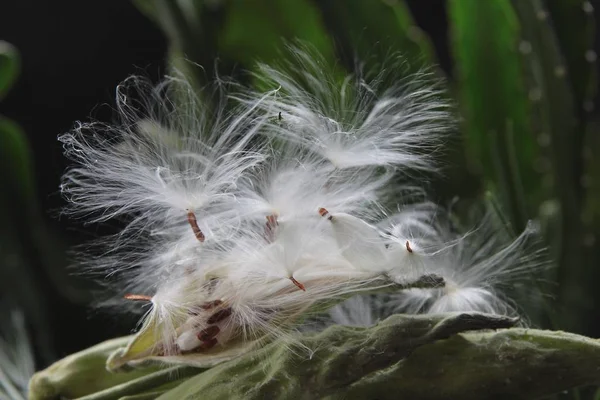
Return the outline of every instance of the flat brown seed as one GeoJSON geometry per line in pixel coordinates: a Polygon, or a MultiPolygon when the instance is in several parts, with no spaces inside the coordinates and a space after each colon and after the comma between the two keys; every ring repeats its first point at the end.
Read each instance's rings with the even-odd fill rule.
{"type": "Polygon", "coordinates": [[[152,300],[152,296],[143,295],[131,294],[127,294],[123,297],[128,300],[145,301],[150,301],[152,300]]]}
{"type": "Polygon", "coordinates": [[[210,324],[214,324],[219,322],[229,317],[232,313],[232,309],[230,308],[226,308],[220,310],[216,312],[208,318],[207,323],[210,324]]]}
{"type": "Polygon", "coordinates": [[[331,221],[333,218],[333,217],[329,212],[327,209],[321,207],[318,211],[321,217],[327,218],[327,219],[331,221]]]}
{"type": "Polygon", "coordinates": [[[221,300],[218,299],[213,301],[207,302],[199,306],[201,309],[205,310],[209,310],[214,308],[222,304],[223,303],[222,300],[221,300]]]}
{"type": "Polygon", "coordinates": [[[300,289],[303,291],[306,291],[306,289],[304,285],[300,282],[295,279],[296,278],[290,277],[289,279],[300,289]]]}
{"type": "Polygon", "coordinates": [[[266,221],[265,230],[265,236],[268,241],[271,242],[274,240],[275,235],[275,231],[278,225],[277,214],[273,214],[266,217],[267,223],[266,221]]]}
{"type": "Polygon", "coordinates": [[[205,236],[199,227],[197,221],[195,214],[191,211],[188,211],[187,216],[188,222],[190,225],[195,236],[200,242],[204,242],[205,238],[205,236]]]}
{"type": "Polygon", "coordinates": [[[220,332],[220,328],[218,326],[214,325],[206,328],[198,332],[197,336],[199,340],[205,342],[211,339],[215,336],[220,332]]]}
{"type": "Polygon", "coordinates": [[[204,341],[202,344],[201,343],[197,349],[198,350],[207,350],[213,348],[218,342],[219,341],[215,338],[208,339],[210,340],[204,341]]]}
{"type": "Polygon", "coordinates": [[[270,229],[274,229],[278,224],[277,215],[273,214],[266,217],[267,221],[267,227],[270,229]]]}

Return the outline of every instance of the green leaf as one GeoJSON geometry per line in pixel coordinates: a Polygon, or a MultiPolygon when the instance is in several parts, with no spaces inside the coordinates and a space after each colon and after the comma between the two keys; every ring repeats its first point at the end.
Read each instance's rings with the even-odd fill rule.
{"type": "Polygon", "coordinates": [[[132,0],[133,4],[137,7],[140,12],[157,25],[161,24],[157,14],[156,3],[154,0],[132,0]]]}
{"type": "Polygon", "coordinates": [[[222,27],[223,4],[216,2],[206,2],[202,0],[135,0],[135,4],[141,12],[160,26],[170,41],[170,58],[174,67],[185,74],[197,87],[201,87],[214,78],[215,74],[215,60],[218,55],[216,32],[222,27]]]}
{"type": "Polygon", "coordinates": [[[31,156],[29,146],[21,129],[18,124],[11,120],[0,115],[0,167],[4,171],[10,171],[10,173],[2,174],[0,179],[3,189],[3,193],[10,193],[12,200],[15,204],[27,205],[31,206],[34,195],[33,167],[31,163],[31,156]]]}
{"type": "Polygon", "coordinates": [[[176,367],[166,369],[164,368],[160,370],[128,381],[101,391],[78,398],[78,400],[137,400],[150,398],[154,399],[172,388],[176,387],[188,378],[202,372],[202,370],[196,368],[188,367],[180,368],[176,367]]]}
{"type": "MultiPolygon", "coordinates": [[[[20,258],[29,260],[24,264],[39,263],[44,269],[62,295],[74,302],[81,303],[89,301],[90,293],[85,290],[90,286],[82,284],[82,280],[67,274],[66,267],[65,249],[59,238],[49,233],[40,213],[40,206],[36,200],[37,196],[36,192],[32,156],[25,134],[17,123],[0,115],[0,169],[10,173],[0,174],[0,185],[3,189],[0,196],[0,205],[2,209],[0,217],[0,233],[10,234],[15,243],[20,241],[19,245],[14,245],[12,251],[16,256],[18,248],[22,248],[20,258]]],[[[36,307],[34,300],[37,295],[30,293],[21,300],[31,299],[32,307],[36,307]]],[[[19,268],[19,273],[25,274],[26,267],[19,268]]],[[[31,312],[31,308],[27,308],[27,313],[31,312]]],[[[27,317],[32,318],[30,313],[27,317]]]]}
{"type": "Polygon", "coordinates": [[[0,40],[0,100],[4,97],[10,88],[11,88],[19,73],[20,67],[20,57],[15,47],[8,43],[0,40]]]}
{"type": "Polygon", "coordinates": [[[566,62],[567,75],[574,93],[577,114],[579,114],[591,107],[589,103],[597,92],[597,74],[596,59],[594,51],[595,27],[594,11],[592,4],[589,0],[545,0],[556,36],[566,62]]]}
{"type": "Polygon", "coordinates": [[[436,64],[434,49],[428,36],[416,25],[405,2],[400,0],[392,1],[329,0],[315,2],[320,8],[329,30],[339,46],[341,57],[349,67],[353,67],[356,55],[361,62],[371,58],[380,63],[395,54],[400,54],[407,62],[409,70],[413,72],[421,70],[424,66],[430,67],[436,64]]]}
{"type": "Polygon", "coordinates": [[[219,47],[228,58],[240,62],[249,69],[257,58],[264,62],[272,62],[280,56],[280,49],[284,41],[300,40],[309,43],[327,59],[331,61],[334,53],[332,44],[326,33],[317,8],[308,0],[257,0],[253,1],[233,0],[228,3],[224,26],[219,35],[219,47]]]}
{"type": "Polygon", "coordinates": [[[30,384],[31,400],[82,397],[86,400],[146,399],[157,397],[161,400],[290,398],[299,399],[393,399],[402,398],[441,399],[454,398],[461,399],[500,398],[528,399],[551,395],[573,387],[600,382],[600,372],[597,367],[600,354],[600,341],[573,334],[512,327],[518,321],[512,318],[476,313],[452,313],[436,315],[395,315],[370,328],[332,326],[320,333],[296,335],[293,342],[277,341],[255,351],[207,370],[187,367],[176,369],[162,369],[146,368],[125,373],[111,374],[103,368],[109,354],[129,342],[130,336],[109,341],[68,357],[34,376],[30,384]]]}
{"type": "Polygon", "coordinates": [[[513,4],[522,25],[522,43],[527,44],[528,51],[523,54],[524,66],[527,73],[526,84],[530,92],[537,93],[531,102],[532,115],[537,129],[536,134],[547,139],[549,151],[547,155],[549,162],[554,194],[560,200],[560,210],[557,233],[552,242],[552,252],[558,264],[558,275],[556,279],[560,284],[558,300],[561,304],[561,327],[579,332],[587,332],[589,312],[593,312],[593,298],[597,291],[589,274],[588,262],[592,263],[592,258],[586,257],[581,239],[584,235],[581,217],[585,193],[581,183],[583,172],[583,161],[584,129],[577,119],[575,98],[567,74],[567,65],[544,3],[540,0],[521,1],[513,0],[513,4]]]}
{"type": "MultiPolygon", "coordinates": [[[[55,357],[51,344],[52,339],[48,329],[49,323],[44,302],[40,299],[39,278],[34,275],[31,262],[36,233],[40,230],[35,197],[33,170],[29,146],[24,133],[18,124],[0,114],[0,168],[3,172],[0,176],[0,254],[0,290],[9,302],[16,303],[25,314],[29,324],[33,327],[33,338],[37,346],[39,358],[47,363],[55,357]]],[[[15,60],[8,69],[4,52],[0,56],[0,81],[9,75],[16,76],[16,72],[5,73],[18,65],[15,60]]]]}
{"type": "Polygon", "coordinates": [[[598,177],[598,159],[595,155],[600,147],[595,131],[597,127],[587,125],[589,119],[587,113],[593,105],[592,100],[597,90],[596,69],[596,56],[594,52],[594,20],[592,3],[584,0],[551,0],[544,2],[535,0],[527,4],[514,3],[521,17],[534,21],[524,33],[533,46],[528,66],[531,72],[531,84],[541,88],[545,96],[535,110],[540,133],[549,139],[549,159],[556,197],[560,200],[560,213],[556,223],[558,227],[552,248],[559,265],[556,281],[560,283],[557,299],[563,311],[559,314],[562,327],[596,336],[600,329],[600,324],[590,323],[588,317],[600,299],[600,295],[593,283],[600,278],[600,272],[597,267],[600,254],[588,240],[600,234],[600,227],[597,222],[600,216],[599,195],[595,185],[586,185],[586,182],[595,182],[598,177]]]}
{"type": "Polygon", "coordinates": [[[485,175],[492,184],[492,191],[498,192],[515,230],[521,231],[531,215],[539,187],[539,179],[530,162],[536,158],[536,144],[531,132],[527,94],[524,90],[521,59],[518,50],[520,39],[520,26],[509,0],[449,0],[448,7],[452,37],[452,48],[456,64],[459,100],[464,116],[465,140],[472,164],[482,169],[485,175]],[[526,197],[524,187],[528,188],[526,197]]]}
{"type": "Polygon", "coordinates": [[[292,398],[297,399],[447,399],[451,398],[462,399],[530,399],[555,393],[575,386],[600,382],[600,373],[597,367],[600,354],[599,341],[572,334],[520,328],[493,330],[512,326],[516,321],[503,317],[471,313],[424,316],[395,315],[371,328],[357,328],[333,326],[318,335],[298,337],[298,348],[289,348],[279,343],[272,344],[256,352],[213,368],[196,376],[161,396],[159,400],[292,398]],[[304,346],[313,351],[308,356],[304,346]]]}
{"type": "Polygon", "coordinates": [[[107,341],[80,352],[71,355],[53,364],[46,369],[35,374],[30,381],[29,390],[29,400],[41,400],[63,398],[76,398],[99,392],[122,384],[126,382],[130,382],[159,371],[157,367],[131,371],[126,373],[114,374],[107,371],[105,367],[106,361],[109,355],[118,348],[126,345],[130,338],[124,337],[107,341]]]}
{"type": "Polygon", "coordinates": [[[13,121],[0,115],[0,169],[6,173],[0,174],[0,249],[0,292],[13,302],[17,303],[25,315],[32,328],[32,338],[35,343],[39,357],[44,362],[50,362],[56,358],[52,348],[53,339],[49,327],[47,305],[42,299],[44,294],[40,282],[49,279],[56,289],[69,301],[83,303],[89,301],[90,293],[78,279],[67,274],[66,268],[65,249],[59,238],[50,234],[46,226],[36,199],[34,175],[31,151],[25,135],[21,128],[13,121]]]}
{"type": "Polygon", "coordinates": [[[433,65],[437,63],[435,50],[430,38],[415,22],[409,9],[405,2],[400,0],[394,1],[386,1],[382,0],[383,3],[392,9],[396,19],[398,30],[394,38],[399,50],[405,54],[408,59],[421,60],[428,65],[433,65]]]}

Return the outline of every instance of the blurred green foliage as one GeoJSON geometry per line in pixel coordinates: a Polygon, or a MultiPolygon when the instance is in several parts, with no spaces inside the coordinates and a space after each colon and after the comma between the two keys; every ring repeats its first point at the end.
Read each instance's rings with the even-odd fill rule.
{"type": "MultiPolygon", "coordinates": [[[[39,221],[39,217],[35,219],[36,205],[35,184],[33,176],[31,155],[27,141],[21,127],[15,122],[0,114],[0,171],[0,185],[2,189],[0,199],[0,287],[4,296],[3,302],[10,301],[19,305],[25,312],[35,329],[49,329],[45,314],[44,303],[37,288],[28,257],[28,251],[32,238],[29,231],[24,228],[26,224],[39,221]]],[[[5,42],[0,42],[0,100],[4,97],[19,75],[20,55],[13,46],[5,42]]],[[[42,359],[50,360],[54,357],[50,337],[37,337],[42,359]]]]}
{"type": "MultiPolygon", "coordinates": [[[[455,61],[457,83],[456,88],[464,118],[464,137],[471,166],[482,170],[488,189],[499,196],[514,229],[518,231],[523,230],[531,213],[525,198],[523,182],[537,182],[532,175],[531,160],[535,158],[535,138],[529,134],[529,106],[524,87],[519,54],[516,45],[519,41],[519,23],[509,1],[450,0],[449,5],[449,16],[452,22],[452,48],[455,61]]],[[[532,196],[536,188],[529,186],[528,194],[532,196]]]]}
{"type": "MultiPolygon", "coordinates": [[[[26,316],[37,351],[38,360],[44,363],[52,362],[56,356],[53,347],[53,332],[49,319],[48,307],[40,282],[39,270],[43,271],[44,277],[49,279],[65,299],[72,302],[88,302],[89,298],[85,291],[76,288],[66,269],[66,249],[56,237],[50,233],[45,225],[37,199],[32,156],[26,136],[19,124],[0,114],[0,188],[0,299],[2,308],[18,307],[26,316]]],[[[0,100],[5,96],[18,77],[20,66],[19,52],[10,44],[0,41],[0,100]]]]}
{"type": "Polygon", "coordinates": [[[0,41],[0,99],[2,99],[8,91],[18,76],[20,63],[20,58],[16,49],[10,44],[4,41],[0,41]]]}

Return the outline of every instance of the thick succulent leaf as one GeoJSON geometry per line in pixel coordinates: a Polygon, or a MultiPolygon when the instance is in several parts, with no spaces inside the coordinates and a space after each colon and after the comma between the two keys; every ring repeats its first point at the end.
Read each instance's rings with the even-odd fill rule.
{"type": "Polygon", "coordinates": [[[490,189],[501,194],[501,199],[515,229],[521,231],[532,213],[530,204],[537,204],[535,196],[539,195],[539,180],[530,162],[535,159],[537,149],[530,125],[528,99],[524,89],[521,60],[518,48],[520,41],[520,25],[509,0],[480,1],[476,0],[450,0],[448,8],[452,37],[452,48],[456,64],[460,105],[464,114],[465,138],[471,160],[477,160],[478,166],[494,187],[490,189]],[[528,187],[527,198],[524,193],[523,186],[528,187]]]}
{"type": "Polygon", "coordinates": [[[158,398],[162,400],[295,398],[352,399],[374,398],[383,399],[411,398],[428,399],[458,398],[462,399],[499,398],[531,399],[549,395],[577,386],[600,382],[600,341],[568,333],[512,327],[519,321],[511,318],[475,313],[452,313],[426,316],[395,315],[371,328],[333,326],[320,333],[299,335],[290,349],[290,341],[272,343],[238,358],[206,370],[189,367],[179,367],[160,370],[149,368],[113,374],[106,371],[103,366],[109,354],[129,341],[130,337],[112,340],[66,358],[34,376],[30,385],[32,400],[81,397],[86,400],[147,399],[158,398]]]}
{"type": "MultiPolygon", "coordinates": [[[[278,343],[274,343],[242,358],[216,367],[190,380],[162,396],[162,400],[199,398],[200,393],[207,398],[262,398],[266,396],[274,398],[322,398],[341,393],[348,385],[389,366],[408,356],[414,349],[437,340],[445,339],[463,330],[508,327],[517,322],[509,318],[484,316],[477,314],[455,314],[429,317],[396,315],[370,329],[333,326],[318,335],[298,337],[298,346],[291,349],[278,343]]],[[[396,398],[400,397],[397,392],[393,392],[396,398]]]]}
{"type": "Polygon", "coordinates": [[[202,372],[200,369],[190,367],[180,368],[176,367],[157,371],[106,389],[101,391],[78,398],[78,400],[105,400],[146,399],[155,399],[164,393],[176,387],[188,378],[202,372]]]}
{"type": "Polygon", "coordinates": [[[598,370],[600,351],[600,341],[569,333],[518,328],[493,332],[468,332],[418,348],[403,363],[399,363],[371,379],[362,379],[347,391],[349,398],[360,398],[364,395],[375,396],[382,399],[388,398],[391,390],[404,394],[404,398],[437,399],[457,398],[464,399],[533,399],[563,392],[567,389],[582,385],[597,384],[600,380],[598,370]]]}
{"type": "Polygon", "coordinates": [[[395,315],[370,329],[335,326],[318,335],[299,337],[299,349],[292,349],[273,344],[240,359],[220,365],[190,379],[176,388],[162,395],[159,400],[292,398],[297,399],[362,399],[366,398],[389,399],[408,398],[431,399],[506,399],[531,399],[555,393],[579,385],[600,382],[599,362],[600,356],[600,345],[598,341],[572,334],[520,328],[492,330],[511,326],[516,322],[512,319],[481,314],[449,314],[432,316],[413,316],[395,315]],[[310,355],[300,349],[303,345],[313,350],[310,355]]]}
{"type": "Polygon", "coordinates": [[[123,347],[119,348],[111,354],[106,363],[106,370],[113,372],[124,369],[129,361],[151,356],[158,351],[157,344],[159,341],[157,334],[159,328],[155,318],[150,317],[144,324],[139,332],[123,347]]]}
{"type": "Polygon", "coordinates": [[[183,355],[163,356],[154,354],[136,353],[132,351],[127,351],[121,354],[121,350],[112,354],[107,361],[107,368],[114,372],[131,367],[136,368],[145,367],[149,365],[178,365],[189,366],[199,368],[209,368],[221,363],[228,361],[247,353],[257,347],[260,341],[244,341],[239,340],[230,342],[224,347],[215,347],[214,350],[197,353],[192,353],[183,355]]]}
{"type": "Polygon", "coordinates": [[[46,369],[34,375],[29,384],[29,400],[71,399],[76,398],[84,400],[148,399],[155,399],[161,394],[175,387],[189,377],[202,372],[201,369],[186,367],[182,368],[178,367],[166,368],[158,366],[112,373],[105,368],[109,355],[131,341],[132,337],[125,337],[107,341],[70,356],[55,363],[46,369]]]}
{"type": "Polygon", "coordinates": [[[46,369],[35,374],[30,381],[29,399],[34,400],[65,398],[77,398],[100,391],[149,374],[158,370],[150,368],[143,370],[139,370],[118,374],[109,373],[105,367],[107,357],[116,349],[126,344],[132,338],[125,337],[104,342],[78,353],[69,356],[53,364],[46,369]]]}

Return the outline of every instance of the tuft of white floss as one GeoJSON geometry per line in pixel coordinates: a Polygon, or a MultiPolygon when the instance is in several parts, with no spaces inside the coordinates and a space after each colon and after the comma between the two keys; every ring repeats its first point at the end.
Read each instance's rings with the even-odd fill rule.
{"type": "Polygon", "coordinates": [[[130,219],[129,228],[136,230],[172,227],[182,211],[192,210],[205,211],[212,221],[219,218],[233,218],[226,203],[233,200],[233,191],[242,173],[264,159],[262,153],[248,144],[256,132],[258,126],[245,111],[239,114],[226,114],[223,109],[212,110],[201,103],[190,84],[179,79],[171,78],[155,87],[141,78],[132,77],[118,87],[116,108],[120,121],[115,126],[97,122],[80,124],[71,132],[59,137],[65,148],[65,154],[78,164],[64,175],[62,190],[72,206],[68,211],[85,216],[88,222],[101,222],[120,216],[126,216],[130,219]]]}
{"type": "Polygon", "coordinates": [[[140,77],[131,77],[117,88],[116,107],[118,122],[110,125],[98,122],[78,124],[74,130],[59,137],[64,146],[66,156],[76,163],[65,173],[61,187],[69,205],[64,213],[84,218],[87,223],[105,222],[110,220],[127,223],[120,233],[101,242],[104,251],[99,258],[84,260],[100,273],[121,274],[129,283],[129,291],[156,292],[157,283],[174,268],[191,263],[198,255],[199,243],[190,232],[187,216],[190,211],[194,213],[199,227],[207,242],[222,242],[239,224],[240,219],[235,207],[237,184],[243,173],[265,159],[257,144],[251,143],[259,126],[247,108],[237,113],[226,112],[226,97],[217,90],[213,95],[212,108],[202,101],[187,80],[171,77],[155,86],[140,77]]]}
{"type": "Polygon", "coordinates": [[[468,234],[452,238],[452,244],[439,254],[439,260],[434,267],[446,280],[445,288],[434,290],[427,312],[434,313],[453,311],[476,311],[495,314],[516,315],[515,305],[503,295],[503,290],[511,284],[527,278],[532,272],[540,269],[544,264],[541,251],[533,243],[538,232],[533,222],[529,223],[525,230],[514,240],[508,241],[491,229],[491,221],[484,221],[481,226],[468,234]]]}
{"type": "MultiPolygon", "coordinates": [[[[403,230],[402,225],[408,224],[420,227],[420,240],[415,237],[409,243],[425,243],[426,255],[420,272],[433,273],[443,277],[445,282],[444,287],[434,288],[409,288],[398,292],[354,297],[330,310],[330,320],[335,323],[360,320],[365,323],[361,326],[370,326],[378,320],[395,313],[410,313],[479,312],[511,316],[516,316],[518,305],[504,294],[516,282],[532,278],[533,274],[546,266],[544,252],[537,242],[538,229],[532,221],[516,239],[509,240],[496,229],[489,214],[477,228],[466,234],[453,233],[451,227],[432,221],[431,225],[421,225],[424,220],[418,220],[427,215],[412,209],[407,213],[414,218],[406,221],[406,215],[398,215],[390,218],[396,222],[391,228],[392,236],[403,230]],[[367,315],[372,317],[362,319],[360,315],[367,315]]],[[[413,246],[412,256],[420,251],[417,246],[413,246]]],[[[397,245],[397,252],[401,253],[401,245],[397,245]]]]}
{"type": "Polygon", "coordinates": [[[33,352],[28,337],[23,314],[17,310],[12,310],[9,316],[3,324],[0,330],[0,400],[23,400],[27,398],[28,387],[29,381],[35,372],[35,368],[33,352]]]}
{"type": "MultiPolygon", "coordinates": [[[[271,136],[297,143],[328,161],[337,168],[395,167],[404,172],[419,170],[431,171],[436,169],[434,156],[441,148],[442,140],[453,125],[449,103],[443,99],[443,92],[437,88],[432,74],[424,72],[398,80],[391,86],[385,87],[383,82],[387,77],[386,69],[373,74],[358,70],[352,75],[344,76],[328,65],[324,58],[309,49],[288,48],[286,62],[276,67],[261,63],[257,77],[263,86],[279,88],[273,95],[261,102],[260,107],[277,118],[271,118],[267,127],[271,136]]],[[[402,69],[402,65],[389,67],[402,69]]]]}
{"type": "MultiPolygon", "coordinates": [[[[452,122],[448,105],[424,75],[410,76],[392,87],[382,87],[383,72],[369,81],[359,71],[344,78],[321,72],[324,59],[296,47],[294,67],[260,66],[264,92],[241,90],[226,93],[223,86],[199,94],[182,78],[167,78],[156,86],[133,76],[117,88],[117,124],[84,123],[59,138],[75,165],[65,173],[62,189],[69,203],[67,214],[83,218],[86,222],[122,224],[119,233],[99,240],[97,250],[82,255],[93,273],[108,276],[107,285],[118,296],[108,302],[145,312],[139,334],[154,345],[135,356],[165,357],[199,355],[209,358],[245,342],[285,338],[309,314],[320,313],[358,293],[362,295],[332,310],[335,321],[352,324],[376,321],[389,312],[439,312],[448,310],[507,312],[508,305],[499,294],[497,283],[521,271],[515,266],[520,240],[498,253],[491,244],[468,244],[479,232],[457,237],[439,222],[440,210],[428,203],[395,206],[401,211],[390,214],[387,200],[418,191],[409,183],[397,185],[397,173],[410,177],[413,171],[435,171],[434,159],[452,122]],[[371,293],[404,288],[426,275],[442,276],[447,284],[442,288],[415,288],[383,295],[371,293]]],[[[115,365],[134,357],[126,352],[113,359],[115,365]]]]}

